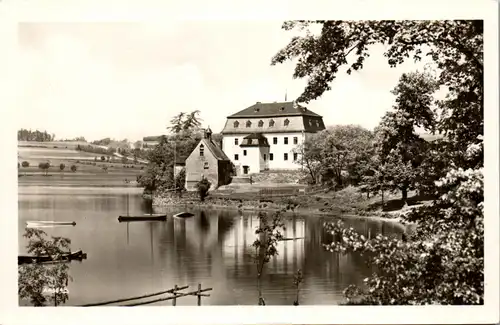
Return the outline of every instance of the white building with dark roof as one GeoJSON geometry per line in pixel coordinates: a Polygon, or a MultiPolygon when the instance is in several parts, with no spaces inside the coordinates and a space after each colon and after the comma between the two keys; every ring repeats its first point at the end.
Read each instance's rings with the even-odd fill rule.
{"type": "Polygon", "coordinates": [[[308,136],[325,129],[325,125],[321,116],[294,102],[283,102],[265,103],[257,102],[257,103],[241,111],[227,117],[226,123],[222,132],[223,138],[222,148],[224,152],[234,165],[238,175],[256,173],[266,170],[292,170],[302,168],[297,162],[299,156],[293,150],[303,143],[308,136]]]}

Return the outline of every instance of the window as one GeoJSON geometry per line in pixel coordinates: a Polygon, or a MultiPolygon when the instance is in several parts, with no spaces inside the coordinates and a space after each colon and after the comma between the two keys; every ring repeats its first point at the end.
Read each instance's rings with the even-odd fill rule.
{"type": "Polygon", "coordinates": [[[275,123],[274,120],[271,119],[269,122],[269,127],[274,127],[275,123]]]}
{"type": "Polygon", "coordinates": [[[264,122],[261,120],[258,122],[258,127],[263,127],[264,122]]]}
{"type": "Polygon", "coordinates": [[[234,139],[234,144],[237,145],[239,144],[239,139],[237,138],[234,139]]]}
{"type": "Polygon", "coordinates": [[[251,121],[248,121],[246,122],[246,126],[247,128],[251,127],[251,123],[252,125],[251,121]]]}
{"type": "Polygon", "coordinates": [[[277,144],[278,142],[277,137],[273,137],[273,144],[277,144]]]}
{"type": "Polygon", "coordinates": [[[200,156],[204,156],[204,146],[202,143],[199,148],[199,154],[200,156]]]}
{"type": "Polygon", "coordinates": [[[294,137],[293,140],[293,144],[298,144],[298,137],[294,137]]]}
{"type": "Polygon", "coordinates": [[[288,137],[284,137],[284,144],[288,144],[288,137]]]}
{"type": "Polygon", "coordinates": [[[297,153],[293,153],[293,160],[296,161],[297,161],[298,157],[298,154],[297,153]]]}
{"type": "Polygon", "coordinates": [[[236,120],[233,124],[234,128],[238,128],[239,126],[239,122],[237,121],[236,120]]]}
{"type": "Polygon", "coordinates": [[[265,153],[263,156],[263,160],[266,161],[267,157],[267,156],[265,153]]]}
{"type": "Polygon", "coordinates": [[[204,169],[209,169],[209,165],[208,162],[204,162],[204,169]]]}
{"type": "Polygon", "coordinates": [[[269,160],[272,161],[273,161],[273,153],[270,153],[269,156],[269,160]]]}
{"type": "Polygon", "coordinates": [[[247,150],[243,150],[243,155],[246,156],[247,156],[247,150]]]}
{"type": "Polygon", "coordinates": [[[284,160],[287,161],[288,159],[288,153],[284,153],[284,160]]]}
{"type": "Polygon", "coordinates": [[[312,126],[312,120],[309,120],[309,126],[312,126]]]}
{"type": "Polygon", "coordinates": [[[284,124],[285,127],[289,125],[290,121],[287,119],[285,119],[284,124]]]}
{"type": "Polygon", "coordinates": [[[253,140],[251,139],[249,139],[247,140],[249,145],[252,144],[253,140]]]}
{"type": "Polygon", "coordinates": [[[237,154],[234,155],[234,159],[235,161],[239,160],[239,155],[237,154]]]}
{"type": "Polygon", "coordinates": [[[316,120],[316,126],[319,127],[320,127],[320,125],[319,120],[316,120]]]}

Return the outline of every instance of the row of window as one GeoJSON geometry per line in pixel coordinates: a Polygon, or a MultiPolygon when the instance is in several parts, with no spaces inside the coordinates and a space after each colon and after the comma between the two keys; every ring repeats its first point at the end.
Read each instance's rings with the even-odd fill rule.
{"type": "MultiPolygon", "coordinates": [[[[293,161],[297,161],[298,157],[298,155],[297,153],[293,153],[293,161]]],[[[269,153],[269,160],[272,161],[274,160],[274,156],[273,153],[269,153]]],[[[288,153],[284,153],[284,161],[288,161],[288,153]]],[[[239,160],[239,154],[235,154],[234,156],[234,160],[237,161],[239,160]]],[[[264,161],[268,160],[267,159],[267,155],[265,153],[263,156],[264,161]]],[[[243,150],[243,156],[247,156],[247,151],[245,150],[243,150]]]]}
{"type": "MultiPolygon", "coordinates": [[[[269,122],[269,127],[274,127],[275,125],[275,121],[271,119],[269,122]]],[[[248,120],[245,125],[246,125],[247,128],[249,128],[252,126],[252,122],[248,120]]],[[[257,127],[263,127],[264,125],[264,121],[260,120],[257,125],[259,126],[257,127]]],[[[236,120],[233,124],[234,128],[238,128],[240,123],[237,121],[236,120]]],[[[284,124],[285,127],[289,125],[290,121],[287,119],[285,119],[284,124]]]]}
{"type": "MultiPolygon", "coordinates": [[[[249,128],[252,126],[252,122],[249,120],[247,120],[245,124],[246,127],[249,128]]],[[[269,122],[269,127],[273,127],[275,126],[275,122],[272,118],[269,122]]],[[[261,120],[258,122],[258,126],[259,128],[264,126],[264,122],[265,121],[261,120]]],[[[289,125],[290,121],[287,119],[285,119],[283,123],[283,124],[285,127],[289,125]]],[[[240,124],[237,120],[233,124],[234,128],[238,128],[240,124]]],[[[316,127],[320,128],[320,124],[319,120],[314,120],[316,127]]],[[[308,122],[309,124],[309,126],[313,126],[313,120],[310,119],[308,122]]]]}
{"type": "MultiPolygon", "coordinates": [[[[293,144],[298,144],[298,137],[293,137],[293,144]]],[[[278,139],[277,137],[273,137],[273,144],[278,144],[278,139]]],[[[234,139],[234,144],[237,145],[239,144],[239,139],[237,138],[234,139]]],[[[284,137],[283,140],[284,140],[284,144],[288,144],[288,137],[284,137]]],[[[252,140],[254,139],[248,139],[248,144],[252,144],[252,140]]],[[[256,143],[258,143],[258,141],[256,138],[256,143]]]]}

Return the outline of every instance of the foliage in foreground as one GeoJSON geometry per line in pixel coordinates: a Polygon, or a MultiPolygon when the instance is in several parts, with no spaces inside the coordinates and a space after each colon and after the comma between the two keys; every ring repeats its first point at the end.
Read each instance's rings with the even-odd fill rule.
{"type": "Polygon", "coordinates": [[[283,24],[285,30],[300,30],[304,36],[295,36],[289,44],[274,56],[272,64],[282,63],[288,60],[297,60],[294,78],[308,78],[307,85],[298,102],[310,102],[332,88],[330,84],[344,65],[348,74],[363,67],[371,45],[385,45],[385,56],[391,67],[397,66],[410,57],[419,61],[424,54],[431,58],[439,72],[434,81],[421,75],[404,75],[396,89],[396,112],[387,115],[380,126],[386,133],[379,142],[382,153],[374,165],[382,167],[372,180],[383,188],[387,185],[401,190],[404,199],[406,190],[413,188],[428,191],[438,198],[429,206],[416,209],[401,218],[413,223],[416,230],[405,240],[391,239],[380,236],[373,240],[368,240],[351,229],[345,229],[340,224],[327,225],[329,231],[342,239],[327,246],[331,250],[347,251],[352,250],[368,253],[371,262],[378,270],[366,280],[366,288],[349,287],[345,293],[353,304],[482,304],[484,299],[484,256],[483,169],[484,163],[483,132],[484,121],[483,84],[483,22],[479,20],[429,21],[290,21],[283,24]],[[412,132],[418,125],[432,134],[439,133],[443,138],[424,148],[417,146],[412,132]],[[432,93],[438,86],[448,91],[445,100],[435,100],[432,93]],[[396,176],[386,185],[385,178],[392,169],[396,176]],[[415,162],[414,148],[419,155],[425,152],[425,159],[415,162]],[[309,30],[310,25],[320,26],[320,33],[316,35],[309,30]],[[355,60],[348,60],[351,53],[355,60]]]}
{"type": "Polygon", "coordinates": [[[334,224],[327,224],[327,230],[341,239],[326,246],[329,251],[346,253],[354,251],[366,254],[369,264],[376,267],[378,271],[365,280],[365,289],[354,286],[347,287],[345,293],[350,303],[374,305],[394,305],[450,304],[459,305],[483,304],[484,286],[484,253],[483,249],[484,235],[483,212],[483,177],[481,171],[451,171],[438,185],[448,190],[430,206],[420,208],[403,216],[406,221],[417,222],[417,228],[404,241],[397,238],[389,238],[381,235],[369,240],[352,229],[343,227],[341,222],[334,224]]]}
{"type": "Polygon", "coordinates": [[[264,270],[264,266],[270,261],[272,257],[278,255],[277,245],[279,241],[284,239],[282,232],[285,228],[284,224],[282,220],[282,215],[281,211],[276,211],[270,219],[266,212],[259,212],[258,216],[259,222],[255,233],[257,237],[251,246],[255,249],[254,261],[257,268],[257,273],[259,300],[259,305],[265,305],[265,301],[262,294],[261,282],[260,281],[264,270]]]}
{"type": "MultiPolygon", "coordinates": [[[[69,269],[68,263],[35,263],[18,265],[18,294],[21,299],[28,299],[35,307],[44,306],[51,302],[56,306],[65,302],[69,298],[67,289],[68,283],[71,278],[68,273],[69,269]]],[[[47,255],[52,257],[53,260],[60,260],[62,255],[70,251],[70,239],[61,237],[46,238],[47,234],[42,230],[34,228],[27,228],[23,236],[28,239],[27,249],[27,253],[37,256],[47,255]]]]}

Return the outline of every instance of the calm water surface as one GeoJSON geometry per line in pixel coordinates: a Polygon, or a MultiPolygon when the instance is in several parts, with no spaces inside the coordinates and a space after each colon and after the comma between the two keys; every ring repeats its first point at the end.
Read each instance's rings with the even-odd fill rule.
{"type": "MultiPolygon", "coordinates": [[[[76,227],[64,227],[42,228],[50,235],[70,237],[73,251],[81,249],[89,255],[85,261],[70,263],[70,274],[74,280],[69,285],[69,300],[66,305],[76,305],[137,296],[169,289],[176,285],[189,285],[194,291],[200,282],[203,288],[211,287],[210,297],[202,298],[202,305],[256,305],[258,300],[256,277],[256,267],[253,261],[251,245],[255,238],[254,232],[258,224],[256,213],[243,213],[227,210],[191,210],[196,216],[186,220],[169,219],[165,222],[144,222],[118,223],[118,215],[126,215],[128,206],[131,215],[149,213],[151,209],[143,200],[137,190],[123,189],[55,187],[19,187],[19,253],[25,253],[26,240],[22,237],[27,220],[55,220],[76,221],[76,227]]],[[[322,225],[326,221],[335,219],[315,216],[290,216],[285,219],[285,237],[305,237],[300,240],[281,242],[278,248],[280,254],[266,266],[262,280],[264,297],[268,305],[292,305],[296,294],[293,284],[293,277],[297,269],[302,269],[304,277],[300,292],[300,303],[309,305],[318,304],[337,304],[343,302],[342,290],[350,284],[361,284],[363,278],[370,274],[362,257],[355,255],[343,256],[325,251],[321,245],[327,241],[322,225]]],[[[347,219],[346,223],[369,237],[380,232],[385,235],[400,234],[403,229],[394,223],[360,219],[347,219]]],[[[177,305],[197,305],[196,297],[184,297],[177,300],[177,305]]],[[[155,209],[154,213],[165,212],[170,214],[189,209],[181,207],[174,209],[155,209]]],[[[163,301],[154,305],[171,305],[171,301],[163,301]]]]}

